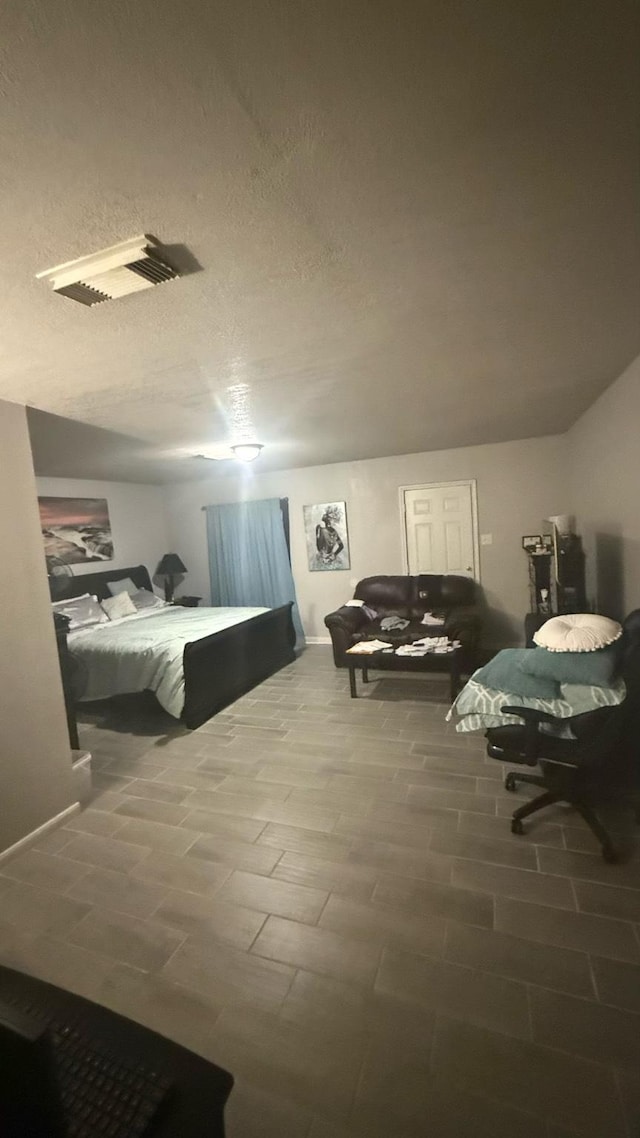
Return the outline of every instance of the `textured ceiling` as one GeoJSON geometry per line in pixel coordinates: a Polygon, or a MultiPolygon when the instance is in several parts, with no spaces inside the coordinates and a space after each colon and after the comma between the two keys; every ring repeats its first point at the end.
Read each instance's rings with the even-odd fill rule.
{"type": "Polygon", "coordinates": [[[640,227],[638,219],[638,7],[634,0],[541,0],[511,4],[493,0],[178,0],[4,0],[0,8],[0,315],[0,396],[103,430],[97,434],[38,416],[33,445],[41,472],[164,480],[210,474],[212,466],[176,457],[176,450],[225,440],[224,391],[230,383],[250,383],[257,436],[267,445],[259,467],[278,468],[494,441],[564,430],[640,350],[640,227]],[[143,294],[87,309],[51,293],[34,273],[145,231],[188,249],[202,270],[143,294]]]}

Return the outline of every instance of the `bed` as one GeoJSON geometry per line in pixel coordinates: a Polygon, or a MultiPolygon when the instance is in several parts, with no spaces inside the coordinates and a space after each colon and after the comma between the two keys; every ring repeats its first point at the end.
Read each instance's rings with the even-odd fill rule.
{"type": "MultiPolygon", "coordinates": [[[[153,690],[162,705],[188,728],[194,729],[294,659],[295,633],[291,615],[292,603],[273,609],[231,610],[187,608],[172,606],[140,617],[70,633],[68,640],[69,651],[84,664],[87,674],[87,689],[83,699],[105,698],[122,692],[129,682],[129,691],[153,690]],[[167,667],[173,669],[171,676],[166,675],[167,667]],[[119,660],[116,667],[116,648],[119,660]]],[[[88,593],[102,600],[112,597],[107,583],[130,578],[139,589],[153,590],[146,566],[139,566],[74,576],[67,591],[68,598],[88,593]]]]}

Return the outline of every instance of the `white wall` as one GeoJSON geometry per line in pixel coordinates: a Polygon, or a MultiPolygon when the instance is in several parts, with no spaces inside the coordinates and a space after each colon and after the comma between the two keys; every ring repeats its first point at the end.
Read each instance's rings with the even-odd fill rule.
{"type": "Polygon", "coordinates": [[[638,433],[640,421],[640,356],[620,377],[580,418],[566,436],[571,465],[571,497],[577,520],[577,530],[583,537],[587,554],[588,592],[598,611],[620,618],[640,604],[640,454],[638,433]]]}
{"type": "Polygon", "coordinates": [[[0,401],[0,450],[5,476],[0,479],[0,542],[4,551],[2,588],[0,592],[0,626],[2,630],[0,661],[0,853],[72,805],[71,758],[53,622],[43,554],[34,474],[24,407],[0,401]]]}
{"type": "Polygon", "coordinates": [[[307,636],[327,636],[323,617],[353,595],[353,583],[367,575],[403,573],[399,486],[471,478],[477,479],[480,532],[493,534],[493,545],[481,547],[481,578],[485,596],[492,611],[487,626],[487,644],[496,645],[521,642],[524,615],[529,609],[527,566],[520,539],[524,534],[540,532],[543,518],[560,510],[566,502],[566,445],[560,436],[315,467],[260,475],[255,467],[241,468],[232,476],[165,487],[164,494],[170,547],[179,553],[189,570],[183,591],[210,597],[205,521],[202,505],[268,497],[289,497],[292,561],[301,615],[307,636]],[[307,567],[302,508],[306,503],[346,500],[351,550],[351,572],[310,572],[307,567]]]}
{"type": "Polygon", "coordinates": [[[73,565],[73,573],[80,575],[101,570],[123,568],[144,564],[152,577],[162,555],[169,550],[163,502],[164,488],[157,486],[104,481],[39,477],[37,481],[38,495],[47,496],[105,498],[108,504],[114,547],[114,559],[107,562],[91,562],[85,565],[73,565]]]}

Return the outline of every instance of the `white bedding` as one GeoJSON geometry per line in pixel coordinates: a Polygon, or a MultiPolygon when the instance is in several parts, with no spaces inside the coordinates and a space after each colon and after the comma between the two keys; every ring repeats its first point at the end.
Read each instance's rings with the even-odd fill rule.
{"type": "Polygon", "coordinates": [[[183,651],[186,644],[240,623],[269,610],[263,607],[191,608],[168,606],[160,610],[144,610],[115,621],[75,631],[68,636],[69,649],[87,666],[88,684],[82,699],[86,701],[147,690],[153,691],[161,704],[173,717],[180,718],[184,705],[183,651]]]}

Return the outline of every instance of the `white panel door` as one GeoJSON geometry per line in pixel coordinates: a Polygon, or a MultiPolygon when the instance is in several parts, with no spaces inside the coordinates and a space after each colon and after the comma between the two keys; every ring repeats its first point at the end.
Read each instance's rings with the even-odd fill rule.
{"type": "Polygon", "coordinates": [[[445,485],[441,484],[404,490],[405,523],[409,574],[414,575],[425,573],[451,573],[476,577],[475,554],[475,522],[472,483],[453,483],[445,485]]]}

